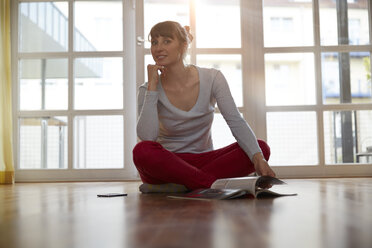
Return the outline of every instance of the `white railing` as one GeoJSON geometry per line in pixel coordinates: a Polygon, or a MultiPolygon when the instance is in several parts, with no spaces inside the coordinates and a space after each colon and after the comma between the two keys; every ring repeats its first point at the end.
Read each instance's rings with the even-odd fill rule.
{"type": "MultiPolygon", "coordinates": [[[[22,3],[20,6],[20,13],[27,17],[31,21],[38,25],[38,27],[55,40],[59,44],[64,48],[67,49],[68,45],[68,19],[54,3],[50,2],[36,2],[32,3],[22,3]]],[[[95,48],[89,41],[79,30],[75,29],[74,31],[75,39],[75,49],[85,51],[95,51],[95,48]]]]}
{"type": "MultiPolygon", "coordinates": [[[[35,24],[42,30],[45,35],[47,35],[63,48],[62,50],[68,50],[68,17],[52,2],[33,2],[29,3],[24,3],[20,4],[20,14],[22,15],[35,24]]],[[[78,29],[74,28],[74,44],[75,50],[80,51],[96,51],[96,49],[93,45],[78,29]]],[[[88,68],[93,72],[91,77],[95,77],[102,74],[102,63],[98,63],[96,59],[89,60],[85,59],[83,63],[88,68]]]]}

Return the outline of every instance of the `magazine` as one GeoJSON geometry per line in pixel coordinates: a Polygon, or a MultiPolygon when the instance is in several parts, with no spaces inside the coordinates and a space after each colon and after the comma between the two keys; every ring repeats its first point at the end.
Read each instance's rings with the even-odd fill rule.
{"type": "Polygon", "coordinates": [[[214,199],[218,200],[229,199],[238,198],[243,196],[246,195],[246,191],[239,189],[214,189],[209,188],[205,189],[200,189],[194,190],[185,194],[175,195],[171,195],[167,197],[174,198],[186,199],[203,200],[209,200],[214,199]]]}
{"type": "Polygon", "coordinates": [[[285,182],[277,178],[266,176],[255,176],[253,177],[245,177],[231,178],[219,179],[215,181],[212,185],[210,189],[200,189],[194,190],[188,193],[180,195],[173,195],[168,197],[174,198],[191,199],[232,199],[241,197],[248,194],[254,197],[268,197],[285,196],[298,195],[292,192],[286,186],[285,182]]]}

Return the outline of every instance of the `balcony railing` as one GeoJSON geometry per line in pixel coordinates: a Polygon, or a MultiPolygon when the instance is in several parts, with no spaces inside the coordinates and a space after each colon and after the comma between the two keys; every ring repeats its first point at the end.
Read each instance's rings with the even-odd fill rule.
{"type": "MultiPolygon", "coordinates": [[[[46,36],[44,40],[48,40],[52,43],[56,43],[59,47],[58,51],[68,51],[68,17],[52,2],[34,2],[32,3],[24,3],[20,4],[20,14],[25,18],[23,19],[33,23],[42,31],[41,34],[46,36]]],[[[94,46],[78,29],[74,28],[74,48],[78,51],[97,51],[94,46]]],[[[82,60],[83,65],[87,67],[92,73],[92,77],[99,77],[102,73],[102,63],[97,63],[97,59],[92,59],[92,61],[86,60],[82,60]]]]}

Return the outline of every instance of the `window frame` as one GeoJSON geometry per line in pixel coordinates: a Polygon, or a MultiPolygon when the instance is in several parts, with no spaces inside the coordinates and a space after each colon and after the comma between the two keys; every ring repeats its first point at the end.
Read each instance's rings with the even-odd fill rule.
{"type": "MultiPolygon", "coordinates": [[[[261,101],[257,107],[259,109],[257,118],[259,123],[266,123],[266,113],[271,112],[314,111],[317,117],[318,165],[282,166],[277,166],[273,167],[279,176],[291,178],[300,177],[327,177],[350,176],[364,176],[372,174],[372,168],[370,164],[349,164],[345,163],[331,164],[326,165],[325,160],[324,128],[323,113],[326,111],[356,110],[372,110],[372,104],[323,104],[322,94],[321,59],[321,54],[325,52],[345,52],[368,51],[372,54],[372,46],[371,42],[372,26],[371,22],[372,4],[368,1],[369,21],[369,33],[370,45],[348,45],[326,46],[321,46],[320,39],[319,6],[319,0],[312,0],[313,14],[313,22],[314,44],[310,46],[282,47],[264,47],[262,38],[261,45],[257,44],[257,56],[263,60],[254,64],[255,70],[251,73],[257,73],[262,76],[257,80],[253,82],[259,90],[259,94],[261,101]],[[266,106],[265,103],[264,55],[270,53],[296,53],[299,52],[305,52],[314,54],[316,101],[315,105],[281,106],[266,106]]],[[[250,25],[257,29],[256,32],[263,34],[263,5],[262,0],[255,0],[251,2],[253,9],[262,16],[254,15],[252,22],[259,25],[250,25]]],[[[266,125],[255,126],[257,136],[267,138],[266,125]]],[[[252,43],[254,38],[251,38],[252,43]]]]}
{"type": "MultiPolygon", "coordinates": [[[[301,177],[325,177],[348,176],[363,176],[372,174],[372,166],[368,164],[339,164],[325,165],[325,158],[324,131],[323,112],[328,111],[353,110],[368,110],[372,109],[372,104],[337,104],[329,105],[323,104],[322,93],[321,62],[321,53],[326,52],[343,52],[366,51],[372,52],[372,44],[366,45],[320,46],[319,5],[319,0],[312,0],[313,32],[314,45],[310,46],[280,47],[264,47],[263,30],[263,0],[258,0],[246,1],[240,0],[241,22],[241,48],[197,48],[195,42],[191,42],[191,47],[189,52],[191,64],[196,64],[196,56],[200,54],[236,54],[241,55],[242,59],[243,99],[243,106],[238,108],[254,131],[257,137],[261,139],[267,140],[266,114],[269,112],[278,112],[311,111],[316,113],[317,124],[318,165],[303,165],[295,166],[289,165],[273,166],[278,176],[290,178],[301,177]],[[266,106],[265,99],[265,66],[264,55],[270,53],[298,53],[301,52],[310,53],[314,54],[314,59],[316,100],[314,105],[282,106],[266,106]],[[251,15],[252,12],[257,14],[251,15]]],[[[195,0],[190,0],[189,4],[190,22],[191,30],[195,31],[196,26],[195,7],[195,0]]],[[[140,65],[144,65],[144,56],[152,54],[148,48],[141,47],[137,49],[137,57],[140,65]]],[[[144,30],[143,18],[141,18],[137,26],[137,37],[144,38],[147,34],[143,34],[144,30]]],[[[369,3],[369,33],[370,40],[372,39],[371,8],[372,3],[369,3]]],[[[138,85],[145,81],[144,74],[144,70],[137,71],[138,85]]],[[[143,13],[143,0],[142,4],[139,11],[143,13]]],[[[215,113],[219,113],[218,108],[215,113]]]]}
{"type": "Polygon", "coordinates": [[[134,83],[136,80],[136,69],[134,63],[136,57],[135,48],[135,44],[131,41],[135,40],[135,2],[122,0],[123,23],[122,28],[123,35],[125,34],[123,41],[123,49],[120,51],[104,51],[84,52],[74,51],[73,47],[74,13],[74,0],[17,0],[11,2],[11,17],[12,43],[12,82],[13,132],[13,140],[15,172],[15,178],[16,182],[50,181],[95,181],[110,180],[139,179],[132,158],[132,150],[137,142],[137,138],[135,133],[136,119],[136,106],[132,103],[136,101],[136,88],[134,83]],[[73,164],[74,148],[74,117],[79,115],[94,116],[107,116],[114,115],[123,117],[124,126],[123,135],[123,168],[117,169],[75,169],[73,164]],[[19,97],[19,86],[18,63],[21,59],[44,59],[54,58],[66,58],[68,61],[68,110],[36,110],[28,111],[20,110],[19,97]],[[77,110],[73,108],[74,92],[74,61],[78,58],[86,58],[88,57],[102,58],[109,57],[122,58],[123,62],[122,68],[123,76],[123,108],[119,109],[105,109],[77,110]],[[68,136],[67,140],[68,144],[68,161],[66,169],[20,169],[19,134],[20,127],[19,122],[19,118],[26,117],[50,117],[52,116],[66,116],[68,121],[68,136]],[[68,5],[68,13],[69,17],[68,28],[68,50],[64,52],[19,52],[18,43],[18,14],[19,4],[24,2],[66,2],[68,5]]]}
{"type": "MultiPolygon", "coordinates": [[[[150,50],[143,47],[141,41],[144,36],[144,1],[123,0],[123,33],[125,37],[123,41],[123,51],[117,52],[74,52],[72,32],[73,26],[73,6],[74,0],[56,0],[52,2],[68,2],[69,10],[69,47],[67,52],[58,53],[18,53],[18,3],[23,2],[45,2],[50,0],[17,0],[11,2],[12,57],[13,125],[13,137],[14,157],[17,182],[30,181],[70,181],[139,179],[132,161],[132,150],[137,141],[135,130],[137,117],[136,104],[137,89],[145,81],[144,74],[144,56],[150,54],[150,50]],[[121,115],[124,119],[124,169],[73,169],[73,117],[78,115],[121,115]],[[123,57],[123,80],[124,108],[117,110],[73,110],[73,58],[88,57],[97,57],[123,57]],[[69,94],[69,110],[45,111],[19,111],[18,61],[23,58],[67,58],[69,62],[68,74],[69,94]],[[19,117],[32,117],[52,116],[68,116],[68,169],[37,169],[31,170],[19,169],[19,117]]],[[[343,164],[325,165],[324,142],[324,128],[323,115],[324,111],[359,110],[372,110],[372,104],[339,104],[327,105],[322,103],[321,52],[343,52],[366,51],[372,52],[372,4],[368,1],[369,21],[369,33],[370,45],[364,45],[320,46],[319,10],[319,0],[312,0],[314,45],[310,46],[290,47],[264,47],[263,36],[263,0],[252,0],[248,1],[240,0],[241,20],[241,48],[197,48],[194,41],[190,49],[190,62],[196,65],[196,56],[200,54],[236,54],[242,57],[242,74],[243,106],[238,108],[259,138],[267,140],[266,119],[266,113],[270,112],[293,111],[315,111],[317,116],[318,154],[319,165],[284,166],[275,166],[274,169],[279,177],[322,177],[345,176],[361,176],[372,175],[372,166],[368,164],[343,164]],[[314,54],[316,91],[316,105],[297,106],[265,106],[265,65],[264,56],[268,53],[294,53],[296,52],[308,52],[314,54]],[[251,15],[252,11],[258,15],[251,15]]],[[[196,26],[196,19],[194,9],[196,0],[190,0],[190,26],[193,31],[196,26]]]]}

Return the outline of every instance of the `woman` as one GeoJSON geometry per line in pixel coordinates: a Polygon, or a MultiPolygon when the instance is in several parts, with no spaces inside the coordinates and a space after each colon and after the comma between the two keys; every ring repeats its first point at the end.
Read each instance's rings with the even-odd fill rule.
{"type": "Polygon", "coordinates": [[[133,151],[134,162],[144,183],[140,188],[141,192],[163,191],[161,192],[181,191],[189,189],[209,188],[216,179],[223,178],[246,176],[255,171],[260,175],[276,176],[267,162],[271,151],[264,141],[258,141],[250,128],[237,109],[231,94],[226,80],[220,71],[213,69],[202,68],[192,65],[185,65],[183,61],[189,44],[192,39],[188,27],[182,27],[179,23],[167,21],[155,25],[151,30],[149,35],[152,56],[156,64],[147,65],[148,75],[148,82],[139,87],[138,104],[139,117],[137,125],[137,133],[142,142],[138,143],[133,151]],[[220,111],[238,142],[214,151],[211,136],[211,128],[216,102],[220,111]]]}

